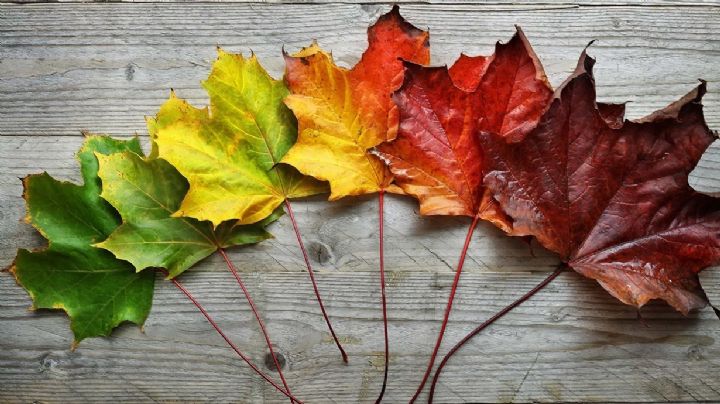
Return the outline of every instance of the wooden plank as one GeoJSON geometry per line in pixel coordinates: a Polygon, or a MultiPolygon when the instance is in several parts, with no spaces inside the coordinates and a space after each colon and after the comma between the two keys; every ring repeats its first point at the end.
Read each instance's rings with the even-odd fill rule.
{"type": "MultiPolygon", "coordinates": [[[[471,0],[398,0],[391,3],[402,4],[422,4],[426,5],[437,4],[457,6],[477,5],[481,3],[484,8],[489,9],[509,6],[530,8],[534,9],[541,8],[576,7],[609,7],[633,5],[670,7],[677,6],[689,7],[694,6],[716,6],[720,5],[717,0],[696,0],[692,1],[672,0],[615,0],[603,1],[581,0],[533,0],[525,1],[520,4],[512,0],[475,1],[471,0]]],[[[340,4],[388,4],[386,0],[365,0],[361,2],[353,0],[204,0],[205,3],[234,3],[257,4],[282,4],[286,5],[321,4],[333,5],[340,4]]],[[[101,0],[1,0],[0,3],[16,3],[21,4],[44,3],[79,3],[104,2],[101,0]]],[[[132,3],[184,3],[184,0],[121,0],[117,2],[132,3]]]]}
{"type": "MultiPolygon", "coordinates": [[[[3,69],[2,96],[0,100],[0,135],[76,135],[81,128],[122,136],[145,131],[143,116],[153,114],[172,87],[197,104],[205,104],[206,96],[198,84],[207,75],[217,43],[233,51],[255,50],[266,67],[278,77],[282,71],[281,46],[293,51],[317,38],[342,64],[353,65],[366,45],[365,28],[388,7],[375,5],[300,5],[284,6],[264,4],[179,4],[43,5],[24,6],[3,5],[3,43],[0,48],[3,69]]],[[[412,23],[432,29],[431,43],[434,63],[451,63],[463,50],[469,54],[490,53],[496,40],[508,40],[517,24],[522,25],[545,65],[555,86],[573,69],[580,51],[591,40],[597,40],[590,52],[598,58],[597,69],[598,94],[603,101],[629,101],[629,117],[640,117],[669,103],[691,89],[700,77],[710,81],[706,112],[709,125],[720,128],[720,92],[713,90],[720,80],[718,43],[720,26],[716,7],[667,8],[663,7],[595,7],[561,10],[551,9],[529,10],[511,7],[499,11],[487,10],[480,6],[405,5],[402,12],[412,23]]]]}
{"type": "Polygon", "coordinates": [[[704,287],[709,301],[714,307],[720,310],[720,267],[715,267],[704,271],[700,273],[700,279],[701,283],[704,287]]]}
{"type": "MultiPolygon", "coordinates": [[[[281,45],[292,51],[316,38],[347,66],[356,61],[366,44],[364,28],[389,7],[371,4],[122,4],[0,5],[0,266],[9,265],[18,247],[39,247],[44,241],[21,220],[24,208],[18,177],[45,170],[64,179],[78,180],[77,167],[72,157],[82,141],[80,128],[122,136],[144,132],[143,115],[153,114],[171,87],[200,106],[207,100],[198,83],[206,75],[218,43],[234,51],[253,49],[276,77],[282,73],[281,45]]],[[[657,303],[642,310],[647,328],[637,321],[634,309],[619,304],[592,282],[569,273],[479,337],[449,367],[438,393],[441,402],[474,401],[720,401],[717,373],[720,324],[709,309],[686,319],[657,303]]],[[[120,401],[189,400],[260,402],[284,401],[242,366],[183,298],[167,284],[161,284],[145,334],[128,325],[109,338],[88,340],[74,353],[67,351],[71,337],[64,316],[56,312],[28,313],[29,297],[3,272],[0,283],[0,401],[120,401]]],[[[548,2],[544,4],[403,4],[402,13],[419,26],[431,26],[434,62],[449,63],[462,51],[489,53],[495,40],[509,38],[516,22],[524,27],[556,86],[574,66],[577,55],[590,39],[599,39],[590,52],[597,57],[598,94],[605,101],[631,100],[629,117],[639,117],[667,104],[692,88],[700,76],[710,81],[705,110],[710,127],[720,128],[720,21],[715,3],[685,7],[581,6],[548,2]]],[[[298,396],[311,402],[372,402],[379,386],[382,368],[377,278],[376,200],[370,196],[329,204],[318,198],[295,205],[331,314],[353,357],[350,367],[341,365],[317,310],[289,222],[284,218],[272,228],[277,238],[256,246],[233,249],[231,256],[245,274],[281,351],[288,357],[288,377],[298,396]]],[[[461,218],[419,218],[411,200],[391,196],[387,208],[386,260],[389,273],[393,357],[387,403],[406,401],[418,381],[436,332],[468,220],[461,218]]],[[[477,229],[447,340],[451,342],[537,282],[556,264],[556,258],[535,245],[533,254],[522,241],[507,238],[487,224],[477,229]]],[[[210,257],[184,280],[207,304],[259,364],[265,353],[255,324],[218,258],[210,257]]],[[[720,144],[714,144],[691,177],[691,183],[704,192],[720,192],[720,144]]],[[[719,270],[706,270],[702,278],[711,301],[720,301],[719,270]]]]}
{"type": "MultiPolygon", "coordinates": [[[[716,371],[720,354],[720,324],[709,309],[684,318],[663,305],[653,304],[642,310],[645,325],[638,320],[635,310],[614,300],[595,284],[573,273],[565,273],[545,290],[489,329],[450,363],[438,391],[439,402],[618,401],[720,401],[720,383],[716,371]]],[[[154,309],[142,335],[136,327],[122,327],[113,338],[88,340],[75,352],[67,352],[70,336],[65,318],[54,313],[27,314],[27,297],[3,274],[0,278],[1,320],[13,326],[0,328],[0,389],[4,400],[74,401],[80,399],[96,401],[205,400],[256,402],[281,402],[281,397],[238,362],[189,303],[168,283],[160,282],[154,309]]],[[[299,398],[312,402],[370,402],[376,395],[382,375],[382,338],[376,272],[319,272],[319,280],[331,316],[352,358],[349,366],[342,364],[314,303],[305,273],[243,273],[267,320],[269,330],[287,361],[286,375],[299,398]]],[[[402,402],[409,397],[422,372],[453,276],[449,271],[433,272],[393,272],[388,281],[393,352],[387,402],[402,402]]],[[[544,273],[465,273],[446,341],[455,342],[477,322],[485,318],[540,281],[544,273]]],[[[192,273],[184,280],[238,342],[258,363],[263,363],[264,350],[257,329],[229,273],[192,273]]],[[[214,262],[207,262],[202,269],[215,270],[214,262]]]]}

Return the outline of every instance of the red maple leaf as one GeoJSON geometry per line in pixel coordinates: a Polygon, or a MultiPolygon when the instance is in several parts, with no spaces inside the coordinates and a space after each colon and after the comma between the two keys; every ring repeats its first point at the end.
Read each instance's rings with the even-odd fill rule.
{"type": "Polygon", "coordinates": [[[706,305],[706,299],[698,281],[697,272],[720,261],[720,198],[698,193],[689,186],[688,177],[705,150],[718,136],[706,126],[702,110],[701,98],[705,92],[704,82],[680,100],[640,120],[622,122],[623,106],[596,104],[592,67],[595,61],[583,52],[575,72],[556,92],[552,102],[535,129],[522,139],[508,139],[495,133],[483,132],[480,136],[485,155],[486,173],[483,184],[512,220],[511,235],[534,235],[542,245],[555,252],[574,270],[597,281],[609,292],[623,302],[640,307],[652,299],[662,299],[683,313],[706,305]]]}
{"type": "Polygon", "coordinates": [[[522,138],[534,127],[551,100],[552,91],[540,63],[519,27],[515,36],[506,44],[497,43],[494,55],[470,57],[463,55],[449,70],[445,67],[425,67],[411,63],[405,63],[405,81],[393,98],[399,109],[400,125],[396,140],[377,147],[377,154],[387,162],[396,182],[405,192],[418,198],[420,203],[420,213],[424,215],[462,215],[490,220],[503,228],[508,224],[505,215],[497,211],[495,202],[486,197],[482,184],[483,174],[483,154],[477,132],[491,131],[511,139],[522,138]]]}
{"type": "Polygon", "coordinates": [[[497,43],[494,55],[473,57],[463,56],[449,69],[445,67],[426,67],[406,62],[403,86],[392,96],[399,110],[400,124],[395,140],[377,147],[376,153],[387,163],[396,183],[408,194],[418,198],[422,215],[465,215],[473,218],[462,250],[440,330],[424,376],[411,402],[417,399],[431,371],[446,328],[466,254],[473,231],[480,217],[510,232],[510,222],[483,186],[483,152],[478,135],[479,131],[492,131],[510,139],[520,139],[533,129],[552,99],[552,91],[539,61],[519,27],[515,36],[506,44],[497,43]]]}

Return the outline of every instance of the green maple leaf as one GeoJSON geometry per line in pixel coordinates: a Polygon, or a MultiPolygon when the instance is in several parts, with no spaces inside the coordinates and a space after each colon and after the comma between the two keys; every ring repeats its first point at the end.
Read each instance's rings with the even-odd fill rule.
{"type": "Polygon", "coordinates": [[[107,335],[124,320],[143,325],[151,308],[154,286],[154,272],[136,273],[131,265],[92,245],[105,239],[120,223],[119,217],[112,207],[100,197],[101,184],[97,175],[98,167],[96,156],[128,150],[140,153],[140,147],[137,139],[122,141],[102,136],[89,136],[77,155],[84,183],[80,185],[56,180],[46,173],[27,176],[23,180],[27,211],[26,221],[34,226],[49,242],[48,248],[38,251],[20,249],[10,270],[33,299],[33,308],[64,309],[70,318],[76,344],[88,337],[107,335]]]}
{"type": "Polygon", "coordinates": [[[253,56],[248,58],[218,50],[218,58],[213,65],[211,74],[203,84],[210,97],[210,108],[198,109],[172,95],[161,108],[156,117],[148,122],[149,132],[157,144],[153,152],[171,163],[190,182],[189,190],[174,216],[186,216],[210,221],[216,226],[227,220],[236,219],[243,224],[255,223],[264,219],[288,198],[302,197],[327,191],[327,184],[302,175],[294,167],[278,163],[295,142],[297,135],[296,119],[282,101],[289,93],[282,81],[272,79],[253,56]]]}
{"type": "Polygon", "coordinates": [[[277,210],[264,221],[253,225],[235,225],[235,221],[226,221],[216,228],[209,222],[185,217],[170,217],[179,206],[188,189],[188,183],[182,175],[166,161],[154,158],[146,159],[132,151],[107,155],[97,155],[99,163],[99,175],[102,180],[103,187],[101,196],[116,208],[124,222],[107,239],[96,246],[109,250],[118,258],[131,262],[138,271],[148,267],[160,267],[168,269],[170,277],[175,277],[219,248],[259,242],[273,236],[262,228],[282,215],[282,210],[277,210]]]}

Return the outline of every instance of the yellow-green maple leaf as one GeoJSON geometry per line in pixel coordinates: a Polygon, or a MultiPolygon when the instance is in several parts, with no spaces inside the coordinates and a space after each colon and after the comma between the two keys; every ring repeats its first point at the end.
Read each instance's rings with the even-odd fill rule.
{"type": "Polygon", "coordinates": [[[272,78],[259,63],[254,55],[248,58],[218,49],[218,57],[213,65],[211,74],[203,84],[210,97],[210,107],[199,109],[171,94],[154,119],[149,119],[148,128],[157,146],[152,153],[170,162],[189,182],[190,188],[175,216],[187,216],[210,221],[216,226],[225,220],[237,219],[240,224],[251,224],[262,220],[272,213],[285,199],[306,196],[324,192],[327,185],[303,175],[290,166],[278,163],[297,138],[296,119],[282,102],[289,92],[283,82],[272,78]]]}

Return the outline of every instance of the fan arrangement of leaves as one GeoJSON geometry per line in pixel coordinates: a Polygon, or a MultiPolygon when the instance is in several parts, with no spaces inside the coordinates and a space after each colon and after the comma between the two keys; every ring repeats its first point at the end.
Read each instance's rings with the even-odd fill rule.
{"type": "Polygon", "coordinates": [[[152,152],[144,157],[138,138],[120,140],[89,134],[78,154],[83,185],[58,181],[45,173],[23,178],[28,221],[48,240],[48,247],[39,251],[20,250],[10,270],[33,299],[33,308],[63,309],[70,317],[76,345],[85,338],[107,335],[124,320],[142,325],[150,312],[156,269],[179,289],[244,361],[292,402],[302,402],[293,395],[279,365],[259,311],[225,250],[229,247],[257,243],[272,237],[264,228],[288,212],[322,314],[345,363],[348,359],[322,302],[290,200],[327,192],[331,201],[354,195],[379,193],[379,270],[385,349],[384,379],[376,402],[384,396],[390,356],[384,276],[383,195],[389,191],[418,198],[421,215],[457,215],[471,217],[440,330],[423,377],[411,402],[419,397],[434,367],[473,232],[479,220],[488,220],[510,236],[532,237],[564,262],[537,287],[482,324],[452,348],[437,368],[430,390],[430,401],[446,361],[474,335],[551,282],[567,267],[594,280],[623,303],[640,307],[652,299],[662,299],[684,314],[708,304],[698,279],[697,272],[720,262],[720,198],[694,191],[687,177],[717,135],[706,126],[702,110],[704,82],[680,100],[642,119],[624,120],[624,105],[596,102],[592,60],[583,50],[574,73],[554,91],[521,28],[509,42],[497,45],[493,56],[462,56],[450,67],[430,67],[429,34],[406,22],[396,6],[368,29],[369,46],[358,63],[351,69],[340,67],[315,43],[292,55],[285,54],[285,81],[272,79],[253,56],[247,58],[221,50],[204,85],[211,99],[208,108],[195,108],[172,93],[154,118],[147,119],[152,152]],[[240,286],[257,320],[282,381],[278,384],[249,360],[176,277],[217,251],[240,286]]]}

